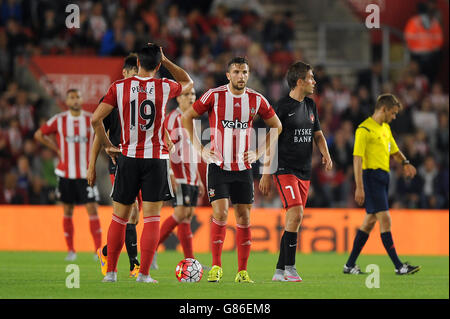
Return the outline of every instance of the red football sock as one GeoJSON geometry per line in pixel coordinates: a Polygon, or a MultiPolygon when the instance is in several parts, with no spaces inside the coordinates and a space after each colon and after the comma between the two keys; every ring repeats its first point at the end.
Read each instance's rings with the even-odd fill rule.
{"type": "Polygon", "coordinates": [[[117,263],[124,244],[125,239],[125,235],[127,220],[119,217],[113,214],[111,223],[108,230],[107,239],[107,261],[108,263],[107,272],[116,271],[117,263]]]}
{"type": "Polygon", "coordinates": [[[140,273],[143,275],[148,275],[150,266],[155,252],[157,248],[160,235],[160,216],[150,216],[144,218],[144,225],[140,241],[141,241],[141,260],[140,273]]]}
{"type": "Polygon", "coordinates": [[[247,262],[249,257],[251,246],[251,234],[250,225],[237,225],[236,232],[236,240],[238,259],[238,271],[245,270],[247,269],[247,262]]]}
{"type": "Polygon", "coordinates": [[[160,230],[160,236],[158,246],[164,242],[166,240],[173,230],[179,223],[176,219],[174,215],[172,215],[168,217],[163,223],[160,230]]]}
{"type": "Polygon", "coordinates": [[[177,228],[178,228],[177,233],[178,238],[182,246],[185,258],[194,258],[192,240],[191,223],[190,221],[184,221],[179,224],[177,228]]]}
{"type": "Polygon", "coordinates": [[[64,216],[63,219],[63,229],[66,242],[68,249],[68,251],[75,251],[74,249],[73,240],[74,230],[72,217],[70,216],[64,216]]]}
{"type": "Polygon", "coordinates": [[[99,217],[96,215],[92,216],[89,216],[90,227],[90,231],[93,239],[94,241],[95,249],[96,251],[99,247],[100,249],[102,238],[102,231],[100,225],[99,217]]]}
{"type": "Polygon", "coordinates": [[[211,242],[212,262],[212,266],[216,265],[221,267],[221,255],[226,233],[226,221],[218,221],[213,218],[211,224],[211,242]]]}

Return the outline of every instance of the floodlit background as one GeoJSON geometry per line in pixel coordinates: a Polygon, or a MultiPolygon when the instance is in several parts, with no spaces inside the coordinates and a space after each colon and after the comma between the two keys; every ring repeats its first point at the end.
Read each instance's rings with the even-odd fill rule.
{"type": "MultiPolygon", "coordinates": [[[[155,42],[163,46],[166,55],[189,72],[194,81],[198,97],[208,89],[226,83],[225,65],[230,58],[237,55],[249,58],[251,74],[248,86],[264,94],[272,104],[288,92],[284,74],[293,61],[301,60],[313,65],[318,91],[313,97],[317,104],[321,123],[335,166],[329,174],[322,169],[317,149],[313,158],[313,175],[307,207],[355,207],[352,153],[355,127],[371,113],[376,95],[386,92],[395,93],[406,108],[391,125],[400,148],[419,171],[414,180],[405,180],[401,175],[401,167],[395,163],[391,167],[390,204],[392,208],[449,208],[448,167],[448,87],[448,1],[326,0],[305,1],[233,0],[195,1],[173,0],[36,1],[26,0],[0,0],[0,204],[54,204],[56,180],[54,173],[55,154],[36,143],[32,138],[35,131],[46,119],[65,108],[63,103],[65,92],[69,87],[80,87],[85,103],[85,108],[92,111],[111,83],[121,77],[122,58],[146,42],[155,42]],[[79,9],[80,28],[66,28],[66,21],[71,11],[65,12],[68,4],[76,4],[79,9]],[[374,12],[365,10],[368,4],[377,4],[380,13],[379,28],[368,29],[365,19],[374,12]],[[430,25],[429,32],[424,33],[430,40],[423,50],[414,40],[422,30],[414,25],[417,21],[430,25]]],[[[102,204],[109,204],[110,183],[107,177],[106,158],[103,153],[100,160],[98,176],[102,204]]],[[[268,198],[263,198],[255,187],[255,207],[282,207],[275,188],[268,198]]],[[[207,199],[203,198],[200,204],[209,206],[207,199]]],[[[162,69],[160,76],[171,76],[162,69]]],[[[255,168],[255,185],[259,177],[255,168]]],[[[202,120],[207,127],[206,114],[202,120]]]]}

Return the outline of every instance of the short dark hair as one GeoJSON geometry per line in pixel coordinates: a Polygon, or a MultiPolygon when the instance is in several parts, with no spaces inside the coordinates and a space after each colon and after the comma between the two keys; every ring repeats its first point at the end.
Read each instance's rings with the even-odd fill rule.
{"type": "Polygon", "coordinates": [[[67,90],[66,93],[66,98],[70,93],[79,92],[80,92],[80,90],[76,88],[71,88],[67,90]]]}
{"type": "Polygon", "coordinates": [[[236,64],[245,64],[249,65],[248,60],[244,57],[234,57],[228,62],[227,66],[227,70],[229,70],[231,66],[231,65],[236,64]]]}
{"type": "Polygon", "coordinates": [[[161,56],[160,46],[159,46],[155,44],[148,44],[138,51],[138,59],[141,67],[146,70],[150,71],[156,69],[156,67],[160,64],[162,55],[161,56]]]}
{"type": "Polygon", "coordinates": [[[401,108],[402,110],[402,105],[401,103],[395,95],[389,93],[383,94],[382,94],[378,96],[375,106],[375,110],[377,110],[384,106],[389,110],[395,106],[398,106],[400,110],[401,108]]]}
{"type": "Polygon", "coordinates": [[[137,70],[138,69],[137,62],[137,54],[135,53],[130,53],[124,60],[123,69],[130,70],[134,68],[137,70]]]}
{"type": "Polygon", "coordinates": [[[313,68],[310,65],[300,61],[291,65],[288,70],[287,75],[287,82],[290,90],[292,90],[296,87],[298,79],[300,79],[305,80],[307,72],[313,68]]]}

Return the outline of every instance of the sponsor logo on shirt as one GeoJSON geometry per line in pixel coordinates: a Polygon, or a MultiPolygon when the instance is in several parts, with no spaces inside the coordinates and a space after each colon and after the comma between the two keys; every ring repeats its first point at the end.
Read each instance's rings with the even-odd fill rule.
{"type": "Polygon", "coordinates": [[[225,120],[223,120],[221,121],[224,128],[241,129],[247,129],[248,127],[248,122],[242,122],[237,119],[233,120],[235,121],[225,120]]]}

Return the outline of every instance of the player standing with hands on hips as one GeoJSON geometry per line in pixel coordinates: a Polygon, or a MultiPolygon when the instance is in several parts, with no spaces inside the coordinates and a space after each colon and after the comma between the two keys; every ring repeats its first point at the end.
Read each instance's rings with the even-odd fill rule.
{"type": "Polygon", "coordinates": [[[193,81],[187,73],[164,56],[162,48],[154,44],[147,44],[138,53],[138,75],[117,81],[112,84],[102,102],[97,108],[93,116],[92,123],[94,130],[105,150],[117,164],[116,175],[112,192],[114,212],[107,236],[108,256],[108,267],[104,282],[117,282],[117,262],[124,243],[126,226],[133,203],[141,190],[144,228],[140,239],[141,249],[141,267],[136,282],[157,283],[149,274],[149,269],[159,240],[160,228],[160,211],[164,201],[172,198],[173,194],[169,179],[169,154],[163,140],[165,132],[163,125],[165,118],[167,102],[171,99],[191,89],[193,85],[193,81]],[[120,150],[113,145],[107,136],[103,124],[103,120],[114,108],[118,108],[122,130],[120,150]],[[171,73],[175,80],[154,78],[162,64],[171,73]]]}
{"type": "Polygon", "coordinates": [[[208,164],[207,169],[207,188],[210,202],[213,209],[213,217],[211,223],[211,236],[212,268],[208,274],[208,282],[220,282],[223,275],[221,260],[222,249],[225,238],[230,198],[234,207],[236,222],[236,240],[238,260],[238,272],[235,278],[235,282],[253,283],[248,274],[247,267],[251,244],[250,212],[254,197],[253,178],[251,164],[268,152],[275,143],[282,128],[281,124],[273,109],[264,96],[246,87],[249,76],[249,68],[248,61],[242,57],[235,57],[228,62],[226,74],[229,84],[208,90],[182,116],[182,123],[187,132],[192,143],[208,164]],[[250,151],[250,139],[253,120],[257,114],[262,118],[267,126],[271,129],[266,136],[264,146],[259,146],[256,151],[250,151]],[[194,132],[193,119],[198,117],[208,111],[211,134],[211,148],[203,147],[194,132]]]}
{"type": "Polygon", "coordinates": [[[356,203],[361,206],[364,204],[367,213],[363,222],[355,237],[351,254],[343,270],[344,274],[364,274],[355,263],[373,228],[379,220],[381,237],[385,249],[395,266],[395,273],[399,275],[412,274],[420,270],[420,266],[414,266],[401,262],[397,255],[391,232],[391,219],[388,204],[389,168],[390,156],[403,165],[403,173],[408,178],[415,177],[416,169],[410,163],[399,149],[392,135],[389,124],[396,116],[403,106],[393,94],[384,94],[377,97],[374,113],[357,127],[355,134],[354,151],[354,173],[356,185],[355,196],[356,203]]]}
{"type": "Polygon", "coordinates": [[[40,127],[36,132],[34,136],[39,142],[56,152],[59,158],[59,163],[54,172],[58,177],[58,196],[63,205],[64,212],[63,223],[64,234],[68,250],[67,261],[74,261],[76,257],[74,246],[74,232],[73,217],[74,205],[79,204],[84,204],[89,215],[90,229],[96,250],[101,246],[101,232],[100,221],[97,212],[97,202],[99,198],[96,184],[88,185],[87,176],[87,172],[89,156],[94,135],[90,126],[92,113],[82,111],[82,99],[81,92],[77,89],[69,89],[66,94],[66,103],[68,110],[55,115],[40,127]],[[56,138],[56,143],[51,137],[53,134],[56,138]]]}
{"type": "MultiPolygon", "coordinates": [[[[327,170],[332,170],[332,162],[324,135],[322,133],[315,103],[308,95],[313,94],[315,85],[316,84],[311,66],[300,61],[290,66],[287,73],[287,80],[290,90],[289,94],[276,103],[274,108],[283,126],[283,130],[279,137],[278,144],[278,166],[273,178],[283,205],[286,210],[285,229],[280,244],[280,251],[275,273],[272,279],[274,281],[282,281],[301,282],[302,280],[297,271],[295,265],[298,233],[302,220],[304,208],[306,204],[311,175],[311,168],[313,145],[314,141],[322,156],[322,162],[327,170]]],[[[271,175],[263,174],[259,186],[263,195],[267,195],[270,189],[271,175]]]]}

